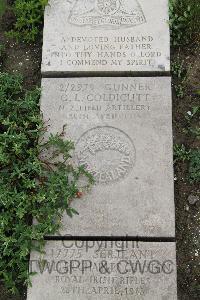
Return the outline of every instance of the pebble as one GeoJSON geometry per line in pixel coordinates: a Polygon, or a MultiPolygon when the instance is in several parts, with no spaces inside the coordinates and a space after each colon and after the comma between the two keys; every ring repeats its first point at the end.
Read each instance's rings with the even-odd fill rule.
{"type": "Polygon", "coordinates": [[[189,194],[188,200],[189,204],[193,205],[197,203],[200,199],[198,196],[190,195],[189,194]]]}

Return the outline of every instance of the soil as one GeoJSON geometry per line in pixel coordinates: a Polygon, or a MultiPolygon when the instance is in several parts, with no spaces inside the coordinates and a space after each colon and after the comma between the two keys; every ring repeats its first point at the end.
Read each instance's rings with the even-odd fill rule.
{"type": "MultiPolygon", "coordinates": [[[[188,199],[189,195],[200,196],[200,186],[197,184],[190,184],[188,180],[188,163],[180,162],[175,165],[175,194],[176,216],[176,228],[177,250],[178,280],[178,292],[180,300],[187,300],[200,299],[200,234],[200,201],[197,201],[194,205],[189,203],[188,199]]],[[[187,122],[185,117],[192,107],[196,106],[200,106],[200,96],[196,95],[195,92],[200,89],[200,38],[196,43],[197,46],[187,47],[174,51],[172,55],[172,61],[177,61],[178,56],[184,63],[184,67],[187,71],[187,75],[185,85],[184,98],[177,98],[174,90],[173,93],[173,122],[174,144],[185,145],[187,149],[200,149],[200,140],[184,132],[184,129],[187,128],[187,122]]],[[[193,127],[197,126],[200,127],[200,122],[198,117],[192,123],[193,127]]],[[[173,78],[172,82],[174,86],[177,84],[177,80],[173,78]]]]}
{"type": "MultiPolygon", "coordinates": [[[[199,238],[200,222],[200,208],[199,201],[192,205],[188,203],[188,195],[200,195],[200,187],[196,184],[190,184],[188,180],[188,167],[187,163],[180,162],[175,165],[175,193],[176,215],[177,260],[178,268],[178,298],[181,300],[191,300],[200,299],[200,272],[199,268],[200,262],[200,242],[199,238]]],[[[187,125],[185,117],[188,111],[194,106],[200,105],[200,96],[195,96],[195,91],[200,89],[200,46],[194,46],[190,47],[183,47],[172,52],[172,60],[176,60],[179,56],[183,61],[188,74],[185,86],[185,96],[182,98],[177,98],[173,90],[173,122],[174,144],[184,144],[188,149],[200,147],[200,141],[186,134],[183,130],[187,125]]],[[[31,44],[17,43],[13,40],[5,37],[4,32],[12,28],[13,23],[15,19],[11,11],[8,9],[2,18],[0,26],[0,44],[5,44],[5,55],[3,61],[3,67],[2,71],[13,73],[19,73],[23,74],[25,87],[30,90],[36,85],[40,86],[40,77],[41,54],[42,39],[38,40],[35,44],[31,44]]],[[[0,300],[25,300],[25,291],[23,287],[20,296],[9,296],[4,287],[0,284],[0,300]]],[[[193,126],[199,126],[199,120],[195,120],[193,126]]],[[[177,85],[177,80],[173,78],[173,85],[177,85]]],[[[200,40],[196,45],[200,44],[200,40]]]]}
{"type": "Polygon", "coordinates": [[[0,44],[3,44],[5,47],[5,52],[2,71],[13,73],[18,73],[23,75],[25,88],[30,89],[37,85],[40,86],[41,74],[40,70],[41,62],[42,36],[38,41],[33,44],[29,44],[21,42],[16,42],[15,40],[6,37],[5,32],[9,31],[13,26],[14,21],[15,23],[15,18],[11,10],[12,9],[7,9],[0,21],[0,44]]]}

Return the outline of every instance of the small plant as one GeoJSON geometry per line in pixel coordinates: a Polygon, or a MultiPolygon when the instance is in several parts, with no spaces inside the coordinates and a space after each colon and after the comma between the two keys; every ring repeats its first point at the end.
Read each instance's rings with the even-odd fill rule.
{"type": "Polygon", "coordinates": [[[200,139],[200,127],[198,126],[194,126],[193,123],[197,121],[199,124],[200,112],[200,106],[195,106],[193,107],[192,107],[191,111],[188,111],[185,117],[187,122],[187,125],[185,129],[184,130],[185,133],[193,136],[198,139],[200,139]]]}
{"type": "Polygon", "coordinates": [[[55,233],[59,229],[61,216],[65,210],[70,217],[77,213],[70,204],[74,198],[82,198],[83,193],[87,191],[93,182],[93,178],[83,167],[73,166],[70,162],[71,154],[74,149],[74,145],[71,141],[63,140],[62,134],[52,135],[47,138],[43,139],[45,128],[40,115],[39,105],[40,91],[36,89],[30,92],[24,92],[22,85],[22,78],[19,76],[10,75],[6,73],[0,73],[0,190],[0,277],[8,289],[16,294],[18,285],[22,283],[27,284],[30,280],[30,276],[28,272],[28,255],[32,249],[42,251],[44,244],[44,236],[55,233]],[[84,178],[85,185],[80,187],[80,182],[84,178]],[[37,240],[37,244],[32,242],[37,240]],[[37,221],[33,223],[33,219],[37,221]]]}
{"type": "Polygon", "coordinates": [[[182,98],[184,97],[185,89],[185,84],[187,77],[187,70],[186,70],[184,65],[184,61],[180,61],[180,59],[181,58],[177,57],[177,60],[173,62],[172,61],[171,68],[172,74],[174,78],[176,83],[174,85],[175,90],[177,98],[182,98]]]}
{"type": "Polygon", "coordinates": [[[184,0],[170,0],[169,3],[170,26],[171,38],[171,42],[173,46],[179,46],[183,45],[188,44],[193,40],[194,40],[194,37],[200,33],[200,17],[199,19],[200,11],[200,5],[199,0],[190,0],[192,1],[184,0]]]}
{"type": "Polygon", "coordinates": [[[45,6],[48,4],[48,0],[28,0],[30,1],[22,0],[15,0],[13,6],[13,10],[16,17],[16,22],[14,26],[14,29],[7,33],[9,35],[8,36],[16,38],[18,40],[22,39],[23,41],[28,42],[34,42],[36,39],[42,32],[43,19],[45,6]]]}
{"type": "Polygon", "coordinates": [[[199,183],[200,181],[200,149],[196,149],[192,151],[191,152],[190,156],[189,171],[189,181],[192,183],[199,183]]]}
{"type": "Polygon", "coordinates": [[[174,163],[175,163],[180,160],[183,161],[187,161],[191,158],[190,157],[191,150],[187,150],[185,146],[183,144],[181,145],[176,144],[175,146],[174,144],[174,163]]]}
{"type": "Polygon", "coordinates": [[[191,124],[192,119],[194,119],[194,117],[198,117],[199,119],[200,113],[200,106],[196,106],[192,107],[192,110],[187,112],[187,115],[185,117],[189,124],[190,122],[191,124]]]}
{"type": "Polygon", "coordinates": [[[188,162],[189,164],[189,172],[188,176],[187,176],[191,184],[192,183],[199,183],[200,181],[200,149],[193,149],[187,150],[185,146],[183,145],[175,145],[174,148],[174,163],[178,162],[179,161],[188,162]]]}

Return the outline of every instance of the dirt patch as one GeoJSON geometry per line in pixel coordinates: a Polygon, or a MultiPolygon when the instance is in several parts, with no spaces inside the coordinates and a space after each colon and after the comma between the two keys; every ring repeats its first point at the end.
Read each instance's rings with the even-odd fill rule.
{"type": "MultiPolygon", "coordinates": [[[[176,226],[177,248],[178,280],[178,292],[180,300],[186,300],[200,299],[200,272],[199,268],[200,262],[200,241],[199,237],[200,225],[200,207],[199,202],[192,204],[189,203],[188,198],[191,195],[200,195],[200,189],[198,184],[190,184],[188,180],[188,163],[178,162],[175,167],[175,193],[176,215],[176,226]]],[[[178,56],[184,63],[187,73],[185,85],[185,96],[182,98],[177,98],[174,91],[173,96],[173,122],[174,144],[184,144],[189,149],[200,148],[200,140],[194,137],[190,134],[185,133],[184,130],[187,126],[187,122],[185,117],[192,107],[196,106],[200,106],[200,97],[195,93],[200,87],[200,43],[196,43],[199,45],[192,49],[188,48],[178,50],[173,54],[172,59],[176,60],[178,56]]],[[[195,119],[192,125],[200,127],[199,119],[195,119]]],[[[173,84],[177,84],[174,80],[173,84]]]]}
{"type": "Polygon", "coordinates": [[[22,42],[18,43],[14,40],[10,38],[7,38],[4,32],[8,31],[12,28],[15,18],[11,10],[12,9],[7,9],[0,22],[0,44],[3,44],[5,47],[5,54],[2,71],[13,73],[18,73],[23,75],[24,79],[25,88],[30,89],[36,85],[40,86],[41,78],[41,74],[40,74],[42,41],[40,38],[36,43],[32,44],[27,44],[22,42]]]}
{"type": "Polygon", "coordinates": [[[12,295],[8,294],[8,293],[1,283],[0,284],[0,300],[26,300],[26,290],[22,287],[23,288],[19,290],[21,290],[21,295],[12,295]],[[23,291],[24,289],[24,293],[23,291]]]}

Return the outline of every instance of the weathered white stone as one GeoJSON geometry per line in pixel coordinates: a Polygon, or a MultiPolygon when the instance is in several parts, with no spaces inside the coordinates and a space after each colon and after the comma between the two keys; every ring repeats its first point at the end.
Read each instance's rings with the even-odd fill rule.
{"type": "Polygon", "coordinates": [[[45,19],[43,45],[42,73],[61,72],[103,72],[166,71],[170,71],[170,43],[168,17],[168,0],[68,0],[50,0],[45,13],[45,19]]]}
{"type": "Polygon", "coordinates": [[[65,138],[75,141],[76,150],[74,160],[87,167],[94,175],[96,183],[92,190],[81,199],[74,200],[72,206],[79,212],[79,216],[75,216],[71,219],[64,214],[63,221],[63,226],[60,233],[62,235],[70,234],[74,236],[137,236],[174,237],[175,233],[173,181],[172,128],[171,86],[169,77],[145,78],[112,78],[108,77],[100,78],[46,78],[42,80],[42,86],[41,109],[45,120],[48,124],[48,133],[61,133],[64,125],[67,124],[65,138]]]}
{"type": "Polygon", "coordinates": [[[176,262],[175,243],[141,242],[136,243],[131,241],[127,242],[115,241],[110,242],[100,241],[49,241],[46,246],[46,255],[41,255],[32,251],[30,262],[30,271],[39,273],[32,277],[32,286],[28,291],[27,300],[75,300],[79,299],[84,300],[141,300],[177,300],[176,283],[176,262]]]}

